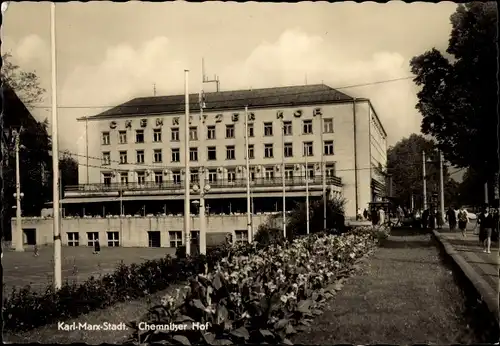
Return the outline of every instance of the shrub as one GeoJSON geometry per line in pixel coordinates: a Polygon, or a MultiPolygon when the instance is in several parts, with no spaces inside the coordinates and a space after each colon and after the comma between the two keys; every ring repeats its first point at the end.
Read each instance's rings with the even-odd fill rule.
{"type": "Polygon", "coordinates": [[[5,329],[14,331],[27,330],[65,319],[73,318],[91,311],[108,307],[118,302],[137,298],[166,289],[173,283],[187,281],[190,277],[205,272],[205,264],[209,270],[213,270],[222,258],[232,258],[233,256],[246,255],[256,251],[256,247],[249,244],[239,244],[235,247],[227,243],[208,250],[206,256],[202,255],[176,258],[168,256],[158,260],[150,260],[139,264],[125,265],[121,263],[113,273],[105,275],[99,278],[92,277],[80,285],[65,283],[56,293],[50,285],[43,294],[33,291],[30,286],[20,289],[13,288],[11,296],[4,298],[3,312],[5,329]]]}
{"type": "Polygon", "coordinates": [[[291,344],[287,337],[302,326],[309,324],[331,294],[323,289],[326,285],[347,274],[352,270],[354,262],[366,253],[377,242],[369,229],[357,229],[341,236],[329,235],[322,233],[300,238],[283,246],[276,244],[248,256],[236,256],[222,259],[216,269],[206,275],[199,275],[191,280],[190,285],[183,290],[178,289],[175,295],[168,295],[163,299],[162,304],[151,308],[148,314],[139,321],[134,321],[129,324],[135,331],[130,341],[142,343],[182,344],[186,345],[197,344],[221,345],[247,343],[291,344]],[[163,330],[159,332],[152,330],[140,330],[139,322],[145,322],[149,325],[162,326],[173,324],[185,324],[186,330],[163,330]],[[195,323],[208,324],[208,330],[197,329],[195,323]]]}

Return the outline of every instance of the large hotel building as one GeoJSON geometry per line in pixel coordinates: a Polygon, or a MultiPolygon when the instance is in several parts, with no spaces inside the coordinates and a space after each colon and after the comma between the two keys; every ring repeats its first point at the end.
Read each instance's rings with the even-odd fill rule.
{"type": "MultiPolygon", "coordinates": [[[[79,119],[85,128],[85,139],[79,151],[79,185],[67,187],[64,192],[63,204],[66,215],[123,215],[142,217],[149,215],[176,215],[183,214],[185,150],[189,150],[191,185],[204,178],[211,189],[206,195],[208,219],[223,214],[240,215],[242,225],[235,226],[245,231],[246,221],[244,214],[247,210],[246,187],[248,175],[250,179],[252,214],[282,211],[282,178],[284,174],[286,186],[286,207],[289,211],[297,201],[305,201],[307,179],[310,198],[322,197],[324,180],[329,194],[342,196],[346,201],[346,217],[355,216],[357,208],[366,209],[369,203],[385,196],[385,182],[377,167],[386,165],[387,135],[369,99],[351,97],[324,84],[247,90],[210,92],[204,95],[205,107],[201,117],[198,93],[190,95],[189,146],[185,147],[185,95],[136,98],[99,114],[79,119]],[[245,136],[248,136],[248,147],[249,171],[246,167],[245,136]],[[247,131],[245,131],[245,116],[247,116],[247,131]]],[[[191,191],[191,200],[198,200],[197,192],[191,191]]],[[[193,203],[192,214],[197,214],[196,204],[193,203]]]]}

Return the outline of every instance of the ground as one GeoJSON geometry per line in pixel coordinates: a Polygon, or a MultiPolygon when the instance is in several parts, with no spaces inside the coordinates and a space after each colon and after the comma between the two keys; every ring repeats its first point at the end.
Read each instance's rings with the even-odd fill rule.
{"type": "MultiPolygon", "coordinates": [[[[62,276],[63,282],[67,280],[82,283],[92,275],[97,276],[113,272],[117,265],[122,261],[126,264],[137,263],[150,259],[158,259],[168,254],[175,255],[175,249],[171,248],[128,248],[118,247],[114,248],[102,247],[100,255],[93,255],[93,248],[87,247],[62,247],[62,276]]],[[[19,287],[30,285],[38,290],[42,290],[53,283],[53,247],[49,246],[39,248],[39,257],[34,257],[33,247],[25,247],[25,252],[6,251],[3,255],[2,263],[3,271],[4,296],[10,293],[13,286],[19,287]]]]}
{"type": "Polygon", "coordinates": [[[361,266],[361,272],[349,279],[339,293],[329,302],[322,315],[316,318],[307,330],[295,336],[292,341],[297,344],[375,344],[379,343],[390,344],[450,344],[457,343],[466,344],[478,342],[473,332],[469,329],[464,315],[466,311],[463,294],[454,280],[451,270],[443,265],[437,248],[429,235],[414,231],[407,231],[402,235],[393,235],[370,257],[361,266]]]}

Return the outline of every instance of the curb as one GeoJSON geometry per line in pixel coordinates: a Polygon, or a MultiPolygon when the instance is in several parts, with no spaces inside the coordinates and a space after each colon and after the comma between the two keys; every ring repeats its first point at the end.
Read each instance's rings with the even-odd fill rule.
{"type": "Polygon", "coordinates": [[[460,268],[467,278],[473,285],[483,301],[484,301],[498,323],[500,323],[499,308],[498,296],[493,293],[484,279],[473,269],[471,265],[467,263],[463,257],[459,255],[447,240],[442,237],[440,233],[433,229],[433,233],[435,237],[442,245],[447,255],[451,257],[460,268]]]}

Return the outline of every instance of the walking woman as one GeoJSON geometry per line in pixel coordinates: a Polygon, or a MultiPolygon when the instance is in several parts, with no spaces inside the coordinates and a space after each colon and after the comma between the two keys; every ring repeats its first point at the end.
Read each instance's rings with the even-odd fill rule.
{"type": "Polygon", "coordinates": [[[462,205],[458,213],[458,226],[460,230],[462,233],[463,237],[466,237],[466,231],[467,225],[469,221],[467,213],[467,212],[462,205]]]}
{"type": "Polygon", "coordinates": [[[450,231],[455,231],[457,224],[456,212],[455,211],[453,207],[450,207],[446,213],[446,221],[448,222],[450,229],[450,231]]]}
{"type": "Polygon", "coordinates": [[[492,214],[488,208],[485,208],[483,212],[479,215],[478,222],[480,228],[479,235],[479,239],[483,246],[483,252],[487,253],[491,253],[490,249],[491,245],[491,240],[492,230],[494,226],[494,219],[492,214]]]}

